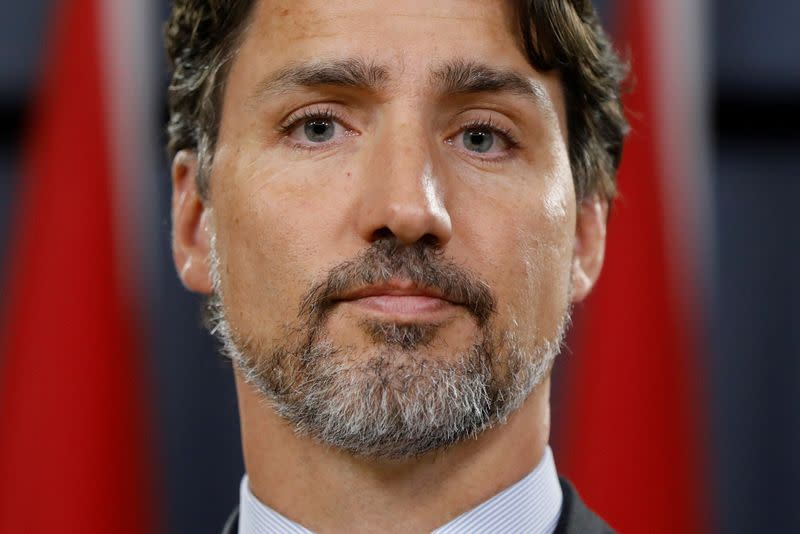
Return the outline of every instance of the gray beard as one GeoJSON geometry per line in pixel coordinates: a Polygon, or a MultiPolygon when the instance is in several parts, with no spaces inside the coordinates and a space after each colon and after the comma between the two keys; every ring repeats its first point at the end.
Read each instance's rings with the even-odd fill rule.
{"type": "Polygon", "coordinates": [[[221,289],[220,262],[215,249],[215,237],[212,232],[210,260],[214,289],[207,306],[207,318],[210,331],[222,343],[222,353],[227,356],[244,379],[271,403],[276,413],[290,423],[298,434],[361,457],[398,459],[415,457],[475,437],[492,426],[504,423],[546,377],[560,349],[570,318],[567,308],[554,339],[538,339],[532,348],[524,350],[513,331],[495,333],[490,321],[483,326],[477,340],[466,351],[443,359],[425,355],[425,350],[441,325],[431,324],[407,325],[368,321],[361,325],[375,343],[373,354],[354,358],[352,348],[335,346],[326,338],[324,329],[316,329],[300,323],[287,327],[284,345],[263,346],[251,339],[242,339],[232,328],[227,318],[221,289]]]}

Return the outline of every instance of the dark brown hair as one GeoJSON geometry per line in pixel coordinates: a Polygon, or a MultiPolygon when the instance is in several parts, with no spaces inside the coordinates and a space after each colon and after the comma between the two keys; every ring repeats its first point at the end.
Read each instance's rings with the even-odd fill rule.
{"type": "MultiPolygon", "coordinates": [[[[591,0],[517,0],[521,36],[531,65],[542,71],[557,70],[561,76],[566,98],[570,159],[578,200],[595,193],[611,201],[616,195],[616,172],[620,162],[624,137],[628,127],[622,110],[621,91],[626,69],[602,28],[591,0]]],[[[165,31],[166,48],[172,70],[172,79],[169,90],[168,152],[171,158],[181,149],[197,150],[201,170],[198,174],[198,186],[202,195],[207,193],[207,176],[217,137],[222,96],[230,62],[234,56],[256,0],[175,0],[165,31]]]]}

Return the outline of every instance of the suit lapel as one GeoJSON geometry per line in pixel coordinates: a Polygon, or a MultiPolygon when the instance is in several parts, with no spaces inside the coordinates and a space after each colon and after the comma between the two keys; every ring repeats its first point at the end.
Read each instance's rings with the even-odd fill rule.
{"type": "Polygon", "coordinates": [[[563,478],[560,479],[563,495],[563,501],[561,514],[559,521],[555,530],[555,534],[614,534],[614,531],[598,516],[587,507],[580,498],[577,492],[570,482],[563,478]]]}
{"type": "Polygon", "coordinates": [[[222,530],[222,534],[238,534],[238,527],[239,509],[237,506],[228,518],[222,530]]]}

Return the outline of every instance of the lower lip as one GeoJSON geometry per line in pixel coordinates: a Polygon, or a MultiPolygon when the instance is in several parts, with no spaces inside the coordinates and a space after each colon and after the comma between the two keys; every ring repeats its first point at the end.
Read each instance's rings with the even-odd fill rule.
{"type": "Polygon", "coordinates": [[[368,311],[407,320],[424,320],[450,312],[457,306],[447,301],[439,298],[424,296],[384,295],[361,298],[349,301],[347,303],[368,311]]]}

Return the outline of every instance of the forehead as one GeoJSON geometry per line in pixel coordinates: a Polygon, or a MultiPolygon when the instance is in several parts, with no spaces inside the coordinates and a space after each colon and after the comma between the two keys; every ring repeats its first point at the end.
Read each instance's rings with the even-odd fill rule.
{"type": "Polygon", "coordinates": [[[457,59],[495,65],[500,68],[534,71],[527,63],[519,37],[518,26],[511,0],[424,0],[365,1],[351,0],[257,0],[233,67],[248,71],[240,74],[261,74],[283,68],[287,65],[324,59],[358,57],[385,67],[388,80],[429,78],[433,66],[457,59]]]}

